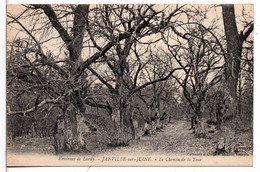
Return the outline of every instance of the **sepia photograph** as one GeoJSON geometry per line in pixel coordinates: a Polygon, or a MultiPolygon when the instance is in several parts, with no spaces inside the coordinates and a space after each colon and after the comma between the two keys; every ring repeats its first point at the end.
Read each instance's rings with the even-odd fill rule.
{"type": "Polygon", "coordinates": [[[253,166],[253,140],[254,120],[253,116],[254,86],[254,4],[249,4],[7,4],[6,11],[6,136],[7,167],[18,166],[253,166]]]}

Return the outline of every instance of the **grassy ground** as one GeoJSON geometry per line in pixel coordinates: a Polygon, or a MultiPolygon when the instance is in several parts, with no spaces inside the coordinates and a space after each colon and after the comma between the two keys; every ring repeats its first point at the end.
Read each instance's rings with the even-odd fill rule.
{"type": "MultiPolygon", "coordinates": [[[[177,120],[169,124],[163,129],[159,131],[154,135],[150,136],[142,136],[139,140],[135,140],[131,142],[129,146],[123,147],[108,147],[107,145],[108,139],[103,131],[90,134],[86,136],[87,138],[88,150],[89,150],[88,154],[98,155],[102,156],[107,155],[119,155],[123,153],[127,155],[134,155],[142,153],[142,155],[209,155],[213,155],[216,145],[216,133],[208,133],[206,138],[196,138],[190,129],[190,123],[186,120],[180,119],[182,120],[177,120]]],[[[56,154],[53,146],[53,137],[41,138],[35,138],[23,137],[21,138],[16,138],[12,141],[8,141],[7,145],[8,151],[24,153],[56,154]]],[[[253,137],[252,130],[242,129],[238,131],[238,145],[239,155],[252,155],[253,147],[253,137]]],[[[206,130],[207,131],[212,129],[207,127],[206,130]]]]}

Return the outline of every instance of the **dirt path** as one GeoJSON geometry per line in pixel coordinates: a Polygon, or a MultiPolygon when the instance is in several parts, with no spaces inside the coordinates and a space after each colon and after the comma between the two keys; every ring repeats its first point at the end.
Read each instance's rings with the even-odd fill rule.
{"type": "Polygon", "coordinates": [[[177,155],[211,155],[214,151],[215,146],[214,139],[209,139],[203,138],[199,139],[194,137],[191,130],[189,130],[190,125],[188,121],[183,120],[179,120],[169,124],[161,131],[156,132],[156,134],[151,136],[143,136],[138,140],[131,143],[130,146],[124,147],[109,148],[103,153],[98,155],[108,155],[106,156],[115,155],[119,155],[123,154],[130,155],[136,155],[141,153],[143,155],[156,155],[154,154],[168,155],[172,154],[177,155]]]}
{"type": "MultiPolygon", "coordinates": [[[[131,142],[129,146],[123,147],[108,147],[105,145],[98,145],[98,141],[91,143],[92,150],[90,154],[97,155],[120,155],[124,154],[129,155],[135,155],[141,153],[145,155],[153,155],[157,154],[164,155],[170,154],[179,155],[203,155],[212,154],[214,147],[214,142],[212,145],[212,139],[199,139],[194,137],[191,130],[189,130],[190,124],[185,120],[177,120],[168,124],[163,130],[157,131],[154,135],[150,136],[142,136],[139,140],[135,140],[131,142]]],[[[16,138],[15,142],[12,146],[8,145],[10,151],[26,153],[34,153],[36,152],[46,154],[56,154],[53,145],[53,137],[43,138],[16,138]]],[[[97,135],[96,139],[100,138],[97,135]]]]}
{"type": "MultiPolygon", "coordinates": [[[[91,155],[104,156],[115,156],[128,155],[133,156],[142,154],[143,155],[199,155],[212,155],[215,150],[216,142],[216,133],[207,133],[208,128],[206,126],[206,133],[208,138],[196,138],[190,129],[190,123],[186,120],[176,120],[168,124],[165,128],[151,136],[142,136],[139,140],[135,140],[131,142],[129,146],[123,147],[107,147],[106,141],[100,141],[100,145],[97,139],[102,139],[105,137],[93,136],[96,141],[91,141],[92,148],[89,154],[91,155]]],[[[14,143],[10,144],[7,144],[8,150],[15,152],[28,153],[55,154],[55,151],[53,145],[53,137],[39,138],[28,138],[24,137],[22,138],[16,138],[14,143]]],[[[252,154],[252,150],[253,145],[252,138],[253,136],[247,132],[242,132],[239,134],[239,138],[238,142],[240,145],[239,149],[243,155],[243,153],[248,154],[252,154]]],[[[87,153],[81,153],[85,155],[87,153]]]]}

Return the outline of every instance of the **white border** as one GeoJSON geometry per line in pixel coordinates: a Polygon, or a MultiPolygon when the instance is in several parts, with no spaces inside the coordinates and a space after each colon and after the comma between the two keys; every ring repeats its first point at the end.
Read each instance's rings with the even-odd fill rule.
{"type": "MultiPolygon", "coordinates": [[[[254,143],[254,167],[219,167],[215,168],[209,167],[157,167],[153,168],[145,167],[126,167],[128,168],[120,167],[90,167],[92,168],[84,167],[44,167],[12,168],[8,168],[8,171],[13,172],[29,172],[36,171],[42,172],[47,170],[51,172],[57,171],[68,172],[74,170],[81,172],[96,172],[98,171],[115,172],[124,170],[126,172],[135,171],[139,172],[140,171],[169,171],[173,172],[184,171],[206,171],[204,172],[213,171],[222,171],[220,172],[231,171],[243,172],[246,171],[251,172],[260,171],[260,150],[259,146],[260,140],[258,136],[260,132],[260,113],[259,98],[260,92],[259,87],[260,89],[259,79],[258,79],[260,70],[259,66],[260,58],[259,48],[260,42],[259,36],[260,32],[260,24],[259,20],[260,14],[260,1],[256,0],[212,0],[198,0],[200,1],[184,0],[180,1],[180,0],[136,0],[125,1],[121,0],[97,0],[93,1],[79,0],[75,1],[71,0],[57,0],[53,1],[49,0],[7,0],[7,4],[15,4],[38,3],[56,3],[54,4],[65,3],[70,4],[77,3],[93,3],[97,4],[108,3],[150,3],[162,4],[177,3],[205,3],[203,4],[212,3],[255,3],[255,26],[254,31],[255,37],[255,54],[254,69],[255,67],[254,76],[254,143]]],[[[5,159],[5,138],[6,134],[5,132],[6,128],[5,113],[6,112],[5,108],[6,96],[5,98],[6,88],[6,84],[5,79],[6,75],[5,64],[5,53],[6,41],[5,36],[6,20],[5,16],[6,10],[6,3],[0,3],[0,9],[1,13],[0,18],[0,74],[0,115],[0,171],[5,171],[6,160],[5,159]]]]}
{"type": "Polygon", "coordinates": [[[135,4],[141,4],[139,3],[148,4],[179,4],[183,3],[200,4],[220,4],[235,3],[239,3],[243,4],[248,3],[256,3],[256,1],[252,0],[246,0],[248,1],[242,0],[195,0],[197,1],[191,0],[181,0],[183,1],[177,0],[159,0],[161,1],[155,0],[130,0],[126,1],[122,0],[94,0],[96,1],[79,0],[75,1],[71,0],[57,0],[53,1],[49,0],[33,0],[35,1],[29,0],[7,0],[7,3],[10,4],[17,4],[40,3],[44,4],[51,3],[60,4],[58,3],[65,4],[75,4],[77,1],[77,4],[107,4],[105,3],[113,4],[117,4],[119,3],[124,4],[128,3],[135,4]]]}
{"type": "Polygon", "coordinates": [[[6,81],[5,83],[6,77],[6,67],[5,63],[6,57],[5,53],[6,47],[6,34],[5,30],[6,30],[5,14],[6,12],[5,3],[0,3],[0,9],[2,14],[0,14],[0,35],[1,39],[0,40],[0,171],[4,171],[5,169],[5,165],[6,161],[5,157],[6,153],[5,147],[6,139],[6,132],[5,134],[6,128],[6,122],[5,117],[6,112],[5,108],[6,96],[5,98],[6,92],[6,81]]]}

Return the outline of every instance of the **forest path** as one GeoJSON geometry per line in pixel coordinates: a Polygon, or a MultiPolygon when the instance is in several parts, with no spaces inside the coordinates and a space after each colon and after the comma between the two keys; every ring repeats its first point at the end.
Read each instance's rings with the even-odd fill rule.
{"type": "MultiPolygon", "coordinates": [[[[150,136],[142,136],[139,140],[135,140],[131,141],[129,146],[121,147],[108,147],[104,141],[99,143],[98,140],[104,138],[104,136],[100,136],[94,135],[96,140],[92,140],[89,144],[90,149],[90,154],[100,156],[118,156],[123,154],[128,155],[159,155],[211,155],[215,147],[212,139],[205,139],[203,138],[199,139],[195,137],[191,130],[189,130],[191,124],[186,120],[183,119],[179,120],[174,120],[162,129],[156,132],[150,136]]],[[[10,151],[25,153],[34,153],[36,152],[46,154],[56,154],[53,145],[53,137],[39,138],[21,137],[15,139],[15,142],[12,146],[8,144],[7,146],[10,151]]]]}
{"type": "Polygon", "coordinates": [[[215,139],[200,138],[200,139],[195,137],[191,130],[189,130],[190,126],[190,122],[183,120],[177,120],[170,123],[166,126],[160,131],[157,131],[154,135],[150,136],[143,136],[138,140],[131,142],[129,146],[123,147],[111,147],[105,150],[105,152],[99,154],[99,156],[113,156],[125,154],[126,155],[167,155],[210,155],[214,152],[215,146],[215,139]]]}
{"type": "MultiPolygon", "coordinates": [[[[161,130],[150,136],[143,136],[138,140],[131,141],[129,146],[121,147],[109,147],[105,141],[99,143],[98,139],[103,140],[104,136],[100,136],[94,135],[90,145],[89,146],[93,149],[88,149],[91,151],[86,155],[103,156],[135,156],[140,155],[144,156],[159,155],[188,155],[192,156],[207,155],[212,155],[215,150],[216,146],[216,133],[208,133],[210,128],[206,127],[206,132],[207,138],[196,138],[190,129],[190,122],[186,120],[182,119],[180,120],[174,120],[166,126],[161,130]]],[[[29,153],[52,154],[56,154],[53,145],[53,137],[49,137],[41,138],[20,137],[16,138],[14,142],[7,142],[7,149],[12,152],[29,153]]],[[[253,141],[253,137],[252,132],[244,131],[238,132],[239,140],[238,138],[239,148],[240,154],[252,154],[253,141]]],[[[79,153],[85,155],[87,153],[79,153]]],[[[64,153],[67,154],[72,154],[70,153],[64,153]]]]}

